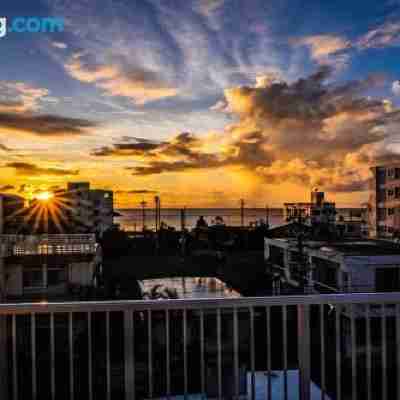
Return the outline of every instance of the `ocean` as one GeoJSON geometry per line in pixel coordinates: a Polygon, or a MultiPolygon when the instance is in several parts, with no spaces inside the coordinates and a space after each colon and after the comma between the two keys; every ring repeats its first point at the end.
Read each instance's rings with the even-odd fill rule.
{"type": "MultiPolygon", "coordinates": [[[[200,208],[186,208],[186,228],[190,229],[194,228],[199,217],[202,215],[209,225],[215,222],[216,217],[221,217],[226,225],[233,226],[241,226],[241,214],[240,209],[220,208],[222,209],[200,208]]],[[[141,231],[143,226],[142,213],[142,209],[118,209],[117,211],[121,216],[115,218],[115,223],[120,224],[121,229],[132,231],[141,231]]],[[[165,208],[161,210],[161,221],[173,228],[180,229],[181,225],[180,209],[165,208]]],[[[261,220],[265,221],[267,214],[266,209],[256,208],[249,208],[244,210],[244,225],[247,226],[261,220]]],[[[269,225],[273,227],[284,223],[284,213],[282,208],[271,208],[268,212],[269,225]]],[[[155,210],[148,208],[145,212],[145,224],[148,229],[155,229],[155,210]]],[[[338,209],[339,215],[348,215],[351,213],[358,213],[361,209],[353,209],[348,208],[344,209],[338,209]]]]}

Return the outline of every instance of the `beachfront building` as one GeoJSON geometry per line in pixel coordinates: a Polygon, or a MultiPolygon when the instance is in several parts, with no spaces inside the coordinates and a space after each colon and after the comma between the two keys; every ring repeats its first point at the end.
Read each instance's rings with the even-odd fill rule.
{"type": "Polygon", "coordinates": [[[334,242],[308,241],[301,243],[296,239],[275,239],[265,238],[265,257],[270,272],[275,275],[275,292],[279,293],[282,288],[305,290],[310,293],[364,292],[388,292],[400,290],[400,248],[391,243],[373,240],[347,241],[334,242]]]}
{"type": "Polygon", "coordinates": [[[370,181],[370,195],[368,207],[368,217],[369,235],[373,238],[379,238],[392,239],[397,237],[400,231],[400,165],[386,165],[384,166],[376,166],[371,169],[372,177],[370,181]]]}
{"type": "Polygon", "coordinates": [[[0,286],[3,299],[32,300],[58,298],[56,299],[68,298],[71,290],[93,286],[94,277],[101,264],[101,251],[94,234],[68,235],[58,234],[56,235],[0,235],[0,286]]]}

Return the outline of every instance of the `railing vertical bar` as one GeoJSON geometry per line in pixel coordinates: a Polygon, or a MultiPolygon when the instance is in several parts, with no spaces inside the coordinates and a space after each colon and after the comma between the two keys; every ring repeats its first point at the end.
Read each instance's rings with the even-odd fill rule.
{"type": "Polygon", "coordinates": [[[70,387],[70,400],[74,400],[74,356],[73,335],[73,313],[69,312],[68,316],[69,340],[69,365],[70,387]]]}
{"type": "Polygon", "coordinates": [[[233,312],[233,328],[234,350],[234,378],[235,392],[235,396],[236,400],[239,399],[240,394],[239,377],[239,343],[238,320],[238,311],[236,307],[234,307],[233,312]]]}
{"type": "Polygon", "coordinates": [[[206,392],[205,383],[205,345],[204,340],[205,342],[204,331],[204,311],[202,308],[200,311],[200,358],[201,380],[201,391],[202,397],[204,397],[206,392]]]}
{"type": "Polygon", "coordinates": [[[88,400],[93,400],[93,390],[92,386],[93,384],[92,363],[92,314],[90,311],[87,313],[88,333],[88,354],[87,352],[88,360],[88,400]]]}
{"type": "Polygon", "coordinates": [[[337,400],[341,400],[342,396],[341,395],[342,392],[341,387],[341,326],[340,322],[341,314],[341,308],[338,304],[336,307],[335,318],[335,327],[336,349],[336,382],[337,400]]]}
{"type": "Polygon", "coordinates": [[[170,317],[169,310],[167,309],[165,310],[166,318],[166,391],[167,399],[169,399],[171,394],[171,386],[170,365],[170,317]]]}
{"type": "Polygon", "coordinates": [[[287,341],[287,306],[283,304],[282,309],[282,320],[283,342],[283,364],[284,372],[283,376],[284,390],[284,399],[287,400],[288,394],[288,383],[287,374],[288,362],[287,341]]]}
{"type": "Polygon", "coordinates": [[[50,313],[50,352],[51,368],[50,372],[51,378],[51,396],[52,400],[55,400],[55,343],[54,322],[54,313],[50,313]]]}
{"type": "Polygon", "coordinates": [[[14,313],[12,316],[12,351],[13,367],[12,372],[13,370],[13,400],[17,400],[18,398],[18,375],[17,354],[17,343],[16,322],[16,316],[14,313]]]}
{"type": "Polygon", "coordinates": [[[7,319],[8,319],[7,315],[0,315],[0,352],[3,354],[0,358],[0,393],[1,399],[9,400],[9,393],[8,380],[9,376],[8,369],[8,361],[9,355],[8,348],[8,344],[7,337],[8,339],[7,324],[7,319]]]}
{"type": "Polygon", "coordinates": [[[355,308],[354,304],[350,304],[350,318],[351,340],[351,359],[352,381],[352,400],[357,400],[357,370],[356,347],[356,329],[354,313],[354,308],[355,308]]]}
{"type": "Polygon", "coordinates": [[[150,308],[148,311],[148,350],[149,348],[148,355],[148,381],[149,389],[148,387],[149,398],[151,399],[153,396],[153,369],[152,364],[153,360],[153,356],[152,351],[153,353],[152,338],[152,312],[150,308]]]}
{"type": "Polygon", "coordinates": [[[368,303],[366,306],[365,314],[366,320],[366,345],[367,367],[367,400],[371,400],[372,384],[372,369],[371,346],[371,330],[370,311],[370,307],[368,303]]]}
{"type": "Polygon", "coordinates": [[[134,363],[134,327],[133,312],[127,309],[124,313],[124,342],[125,364],[124,370],[125,374],[125,400],[135,400],[135,386],[134,363]]]}
{"type": "Polygon", "coordinates": [[[267,355],[267,370],[268,374],[267,381],[267,396],[268,400],[272,400],[272,380],[271,373],[272,375],[272,370],[271,349],[272,349],[271,342],[271,311],[269,306],[267,306],[266,309],[266,327],[267,355]]]}
{"type": "Polygon", "coordinates": [[[33,400],[36,400],[37,396],[37,386],[36,365],[36,317],[34,313],[32,313],[31,316],[31,358],[32,380],[32,396],[33,400]]]}
{"type": "Polygon", "coordinates": [[[221,346],[222,348],[221,339],[221,309],[218,305],[217,312],[217,352],[218,380],[218,399],[221,400],[222,398],[222,351],[221,346]]]}
{"type": "Polygon", "coordinates": [[[397,398],[400,398],[400,304],[397,304],[396,307],[396,353],[397,357],[396,361],[397,363],[396,367],[397,371],[397,398]]]}
{"type": "Polygon", "coordinates": [[[297,305],[298,321],[298,346],[299,368],[299,377],[300,375],[299,384],[299,400],[311,400],[311,391],[310,387],[311,381],[311,361],[310,330],[310,305],[302,304],[297,305]]]}
{"type": "Polygon", "coordinates": [[[325,319],[324,306],[322,303],[320,306],[320,331],[321,353],[321,360],[320,358],[321,366],[321,400],[325,399],[326,390],[325,377],[326,372],[325,371],[325,319]]]}
{"type": "Polygon", "coordinates": [[[254,320],[254,308],[250,306],[250,345],[251,371],[251,396],[252,400],[255,400],[255,394],[256,396],[255,389],[255,341],[254,320]]]}
{"type": "Polygon", "coordinates": [[[381,317],[382,339],[382,400],[387,400],[387,338],[386,317],[386,313],[385,306],[383,303],[381,306],[381,317]]]}
{"type": "Polygon", "coordinates": [[[111,373],[110,352],[110,312],[106,310],[106,392],[107,400],[111,400],[111,373]]]}
{"type": "Polygon", "coordinates": [[[185,400],[187,398],[188,390],[188,373],[187,368],[188,370],[187,359],[187,310],[183,308],[183,317],[182,315],[183,321],[183,352],[184,382],[184,396],[185,400]]]}

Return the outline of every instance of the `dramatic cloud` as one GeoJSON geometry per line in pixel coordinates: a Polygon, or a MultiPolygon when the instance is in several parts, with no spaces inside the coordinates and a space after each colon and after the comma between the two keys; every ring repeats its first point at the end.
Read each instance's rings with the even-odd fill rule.
{"type": "Polygon", "coordinates": [[[68,45],[62,42],[57,42],[55,41],[51,43],[52,46],[59,49],[67,49],[68,47],[68,45]]]}
{"type": "MultiPolygon", "coordinates": [[[[289,84],[283,81],[271,81],[269,85],[236,87],[225,91],[225,103],[238,117],[240,121],[229,126],[217,137],[198,137],[189,133],[183,133],[166,142],[154,144],[149,148],[138,150],[136,142],[131,158],[145,164],[129,168],[134,175],[147,175],[228,166],[234,166],[248,171],[263,179],[266,184],[278,184],[282,182],[291,182],[310,187],[316,186],[338,192],[365,190],[371,164],[400,159],[399,155],[388,149],[387,141],[397,134],[400,122],[400,110],[388,105],[387,100],[375,99],[362,95],[367,90],[380,85],[384,82],[383,76],[372,76],[364,80],[347,82],[343,84],[326,83],[331,71],[327,66],[312,75],[289,84]]],[[[121,150],[116,146],[108,150],[108,154],[120,154],[121,150]]]]}
{"type": "Polygon", "coordinates": [[[141,138],[129,138],[128,142],[126,137],[124,142],[115,144],[111,147],[107,146],[104,146],[94,150],[91,155],[98,156],[131,156],[150,155],[152,151],[159,149],[164,144],[161,142],[156,142],[141,138]]]}
{"type": "MultiPolygon", "coordinates": [[[[78,175],[80,171],[76,170],[72,170],[57,168],[48,168],[40,167],[34,164],[21,162],[12,162],[4,165],[5,168],[13,168],[17,175],[26,176],[59,176],[78,175]]],[[[25,187],[21,186],[20,191],[24,191],[25,187]]]]}
{"type": "Polygon", "coordinates": [[[1,143],[0,144],[0,150],[5,152],[9,152],[12,151],[10,148],[1,143]]]}
{"type": "Polygon", "coordinates": [[[23,82],[14,82],[0,81],[0,113],[20,113],[36,111],[40,108],[39,102],[47,97],[49,93],[47,89],[35,87],[23,82]]]}
{"type": "Polygon", "coordinates": [[[77,53],[65,65],[65,69],[72,77],[83,82],[92,83],[104,90],[108,94],[112,96],[121,96],[129,98],[136,103],[141,104],[149,101],[177,95],[177,89],[172,87],[161,78],[157,72],[141,67],[131,66],[121,63],[121,65],[113,64],[95,64],[91,61],[88,61],[85,54],[77,53]]]}
{"type": "Polygon", "coordinates": [[[222,7],[225,1],[226,0],[202,0],[201,2],[195,3],[195,10],[196,10],[202,15],[206,17],[209,17],[218,10],[218,9],[222,7]]]}
{"type": "Polygon", "coordinates": [[[2,185],[4,186],[0,186],[0,192],[7,192],[15,189],[16,188],[12,185],[2,185]]]}
{"type": "Polygon", "coordinates": [[[400,21],[395,22],[387,22],[380,26],[368,32],[357,41],[357,47],[361,49],[376,48],[382,48],[392,46],[400,46],[400,21]]]}
{"type": "Polygon", "coordinates": [[[400,82],[399,80],[392,82],[392,90],[395,95],[399,95],[400,97],[400,82]]]}
{"type": "Polygon", "coordinates": [[[315,35],[313,36],[309,36],[298,39],[294,39],[292,42],[293,45],[301,45],[309,47],[311,54],[311,58],[319,64],[322,65],[331,65],[339,69],[345,67],[350,56],[343,51],[350,48],[350,42],[342,37],[331,35],[315,35]]]}
{"type": "Polygon", "coordinates": [[[141,189],[137,189],[139,190],[117,190],[115,193],[118,195],[141,194],[154,194],[158,193],[157,191],[153,190],[141,189]]]}
{"type": "Polygon", "coordinates": [[[0,112],[0,129],[4,129],[31,134],[39,136],[54,137],[65,135],[83,135],[88,133],[88,129],[96,126],[96,123],[90,121],[85,119],[71,118],[48,114],[38,115],[26,113],[12,113],[0,112]]]}

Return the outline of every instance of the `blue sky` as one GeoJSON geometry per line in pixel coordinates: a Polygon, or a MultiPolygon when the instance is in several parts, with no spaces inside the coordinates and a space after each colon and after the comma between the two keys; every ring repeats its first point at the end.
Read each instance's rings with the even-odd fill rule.
{"type": "MultiPolygon", "coordinates": [[[[79,179],[90,179],[97,185],[128,191],[133,187],[147,187],[163,193],[173,205],[181,200],[173,196],[177,188],[191,187],[195,174],[203,186],[211,176],[225,196],[215,195],[215,191],[202,186],[202,201],[210,205],[228,205],[230,195],[251,197],[256,205],[260,195],[277,204],[282,201],[266,178],[294,162],[304,163],[304,157],[286,148],[270,147],[264,159],[257,153],[257,165],[234,157],[230,153],[238,154],[248,139],[243,136],[244,126],[254,125],[263,132],[259,147],[266,151],[274,134],[268,133],[268,116],[261,122],[258,114],[248,113],[242,106],[249,98],[227,98],[227,91],[242,87],[268,89],[270,82],[285,82],[289,85],[326,67],[330,71],[323,84],[328,87],[354,81],[368,81],[360,90],[347,96],[379,99],[392,112],[396,111],[400,101],[400,87],[395,83],[400,77],[398,64],[400,43],[400,2],[396,0],[352,2],[346,1],[329,1],[200,0],[196,1],[140,0],[78,0],[16,1],[2,0],[0,14],[9,19],[21,16],[51,16],[65,18],[64,33],[10,33],[0,40],[2,59],[0,66],[0,111],[7,114],[3,126],[0,118],[0,143],[11,151],[0,153],[6,173],[3,184],[13,180],[19,185],[26,179],[31,186],[62,184],[62,180],[75,179],[68,171],[79,171],[79,179]],[[181,132],[191,132],[197,139],[189,145],[195,147],[196,155],[159,147],[144,153],[138,150],[144,141],[179,143],[181,132]],[[169,165],[158,172],[128,175],[130,171],[160,162],[176,164],[176,168],[169,165]],[[46,133],[36,128],[37,116],[54,116],[46,133]],[[22,162],[36,166],[36,170],[18,167],[22,162]],[[19,118],[23,112],[32,119],[20,123],[19,118]],[[118,149],[103,156],[100,148],[118,149]],[[135,143],[127,152],[128,146],[118,146],[125,143],[135,143]],[[198,152],[203,163],[194,163],[198,152]],[[60,174],[52,174],[53,168],[60,169],[60,174]],[[282,151],[283,159],[279,158],[277,151],[282,151]],[[262,171],[251,177],[253,170],[262,171]]],[[[300,200],[314,184],[321,184],[336,194],[338,200],[346,204],[363,201],[363,191],[337,190],[339,179],[354,187],[355,180],[365,180],[367,172],[360,172],[348,182],[348,158],[340,152],[340,169],[326,171],[332,178],[326,180],[312,176],[307,178],[307,190],[297,191],[300,200]]],[[[393,116],[380,143],[379,156],[393,137],[393,116]]],[[[371,153],[364,145],[372,143],[366,132],[364,142],[355,151],[371,153]]],[[[299,182],[289,177],[288,186],[299,182]]],[[[315,162],[320,162],[316,151],[315,162]]]]}

